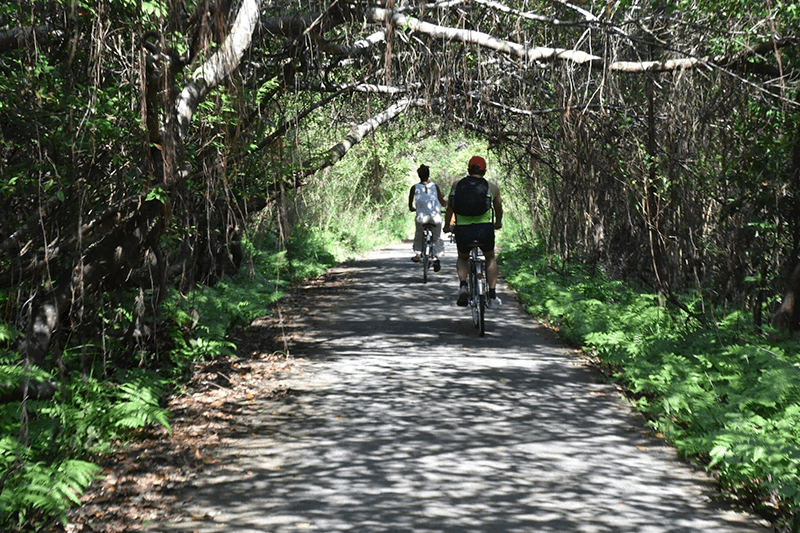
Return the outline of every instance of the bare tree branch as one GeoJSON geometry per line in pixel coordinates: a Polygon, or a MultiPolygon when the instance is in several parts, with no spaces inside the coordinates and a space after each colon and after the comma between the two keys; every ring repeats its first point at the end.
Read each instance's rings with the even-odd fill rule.
{"type": "Polygon", "coordinates": [[[555,61],[565,61],[594,68],[618,72],[662,72],[692,68],[718,66],[729,68],[739,66],[747,59],[756,55],[755,49],[762,50],[771,47],[776,49],[798,44],[798,38],[792,37],[762,43],[753,49],[733,56],[723,55],[700,57],[690,57],[653,61],[621,61],[609,62],[604,57],[572,49],[545,47],[530,47],[510,41],[499,39],[489,34],[477,31],[447,27],[425,22],[398,12],[381,8],[366,8],[363,13],[370,22],[379,23],[389,21],[396,27],[438,39],[474,44],[522,59],[529,63],[555,61]]]}
{"type": "Polygon", "coordinates": [[[370,49],[374,47],[380,43],[385,42],[386,34],[385,30],[380,30],[364,38],[358,40],[351,45],[343,45],[333,44],[323,40],[319,39],[320,50],[332,55],[346,56],[351,57],[365,54],[370,49]]]}

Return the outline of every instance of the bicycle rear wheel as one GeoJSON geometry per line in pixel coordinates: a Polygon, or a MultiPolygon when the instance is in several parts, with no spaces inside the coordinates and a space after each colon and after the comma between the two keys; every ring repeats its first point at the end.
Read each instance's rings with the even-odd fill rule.
{"type": "Polygon", "coordinates": [[[479,300],[476,305],[478,317],[478,324],[479,336],[482,337],[485,335],[485,317],[486,299],[486,295],[480,293],[479,300]]]}
{"type": "Polygon", "coordinates": [[[478,287],[478,281],[474,270],[471,270],[469,277],[470,298],[469,303],[471,309],[473,325],[477,328],[480,329],[481,317],[479,311],[479,301],[480,297],[478,287]]]}
{"type": "Polygon", "coordinates": [[[426,249],[423,253],[422,259],[423,275],[423,283],[427,283],[427,276],[429,265],[429,256],[426,249]]]}
{"type": "Polygon", "coordinates": [[[483,276],[485,271],[484,265],[476,255],[475,249],[471,253],[470,264],[469,285],[471,297],[470,302],[474,327],[479,330],[479,336],[483,337],[485,333],[485,311],[487,303],[483,276]]]}

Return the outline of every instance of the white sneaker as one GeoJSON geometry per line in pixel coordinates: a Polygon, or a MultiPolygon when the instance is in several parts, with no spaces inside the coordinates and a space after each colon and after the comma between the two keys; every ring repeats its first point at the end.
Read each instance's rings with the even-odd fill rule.
{"type": "Polygon", "coordinates": [[[501,307],[502,303],[502,301],[497,297],[488,299],[487,303],[487,307],[491,309],[496,309],[501,307]]]}

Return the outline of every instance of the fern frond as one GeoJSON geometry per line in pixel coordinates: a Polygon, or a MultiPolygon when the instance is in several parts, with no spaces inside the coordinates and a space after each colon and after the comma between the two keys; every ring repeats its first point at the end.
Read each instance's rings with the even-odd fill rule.
{"type": "Polygon", "coordinates": [[[129,372],[126,377],[126,381],[118,386],[119,402],[111,408],[109,415],[112,426],[121,429],[136,429],[155,423],[171,430],[168,419],[170,413],[159,405],[159,400],[163,393],[164,387],[164,381],[157,373],[150,371],[138,370],[129,372]]]}

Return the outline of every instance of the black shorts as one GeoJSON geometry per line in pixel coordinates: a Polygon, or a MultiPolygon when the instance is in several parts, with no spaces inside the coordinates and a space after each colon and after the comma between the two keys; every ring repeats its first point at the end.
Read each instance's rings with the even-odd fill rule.
{"type": "Polygon", "coordinates": [[[484,254],[493,252],[495,247],[494,223],[483,223],[481,224],[461,225],[463,226],[456,225],[454,233],[459,254],[465,255],[469,255],[472,242],[476,242],[480,243],[480,247],[484,254]]]}

